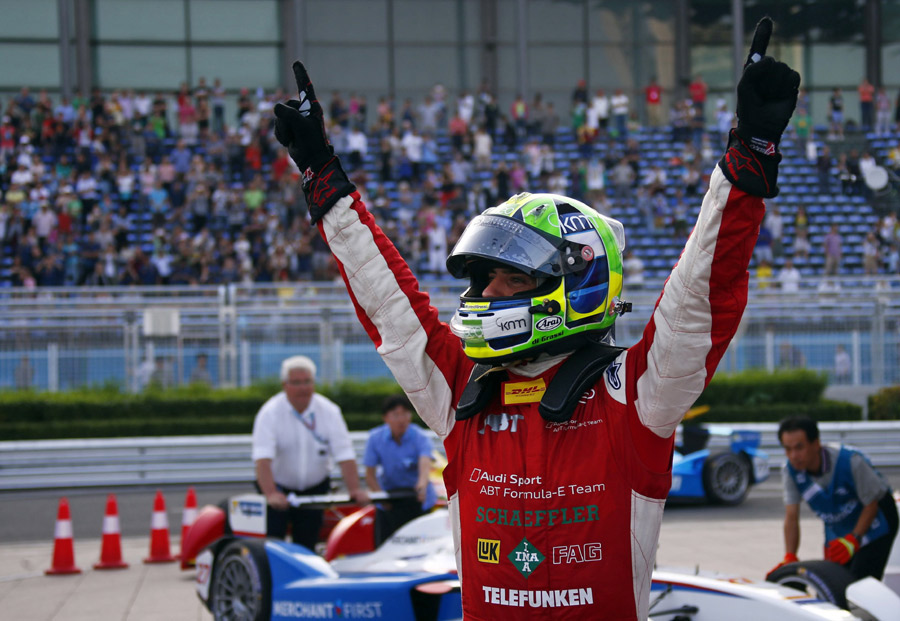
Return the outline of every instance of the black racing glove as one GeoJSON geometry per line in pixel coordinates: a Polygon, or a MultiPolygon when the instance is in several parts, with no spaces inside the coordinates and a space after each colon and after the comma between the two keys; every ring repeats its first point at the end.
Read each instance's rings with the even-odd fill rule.
{"type": "Polygon", "coordinates": [[[300,170],[302,187],[306,197],[312,223],[317,223],[339,199],[356,190],[355,185],[350,182],[326,135],[323,110],[317,98],[305,67],[300,61],[294,61],[293,68],[300,100],[289,100],[286,104],[278,103],[274,106],[275,122],[275,138],[288,149],[289,154],[300,170]]]}
{"type": "Polygon", "coordinates": [[[765,55],[773,27],[772,20],[765,16],[757,26],[742,76],[737,88],[737,128],[730,133],[728,146],[720,164],[723,173],[735,186],[749,194],[766,198],[776,197],[779,191],[777,184],[778,165],[781,160],[778,145],[796,106],[800,81],[800,75],[784,63],[765,55]]]}

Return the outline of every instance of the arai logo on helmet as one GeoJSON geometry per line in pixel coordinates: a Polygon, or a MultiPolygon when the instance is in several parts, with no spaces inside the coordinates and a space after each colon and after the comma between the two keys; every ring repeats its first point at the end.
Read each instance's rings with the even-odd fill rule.
{"type": "Polygon", "coordinates": [[[558,316],[548,316],[538,320],[535,324],[535,328],[540,331],[551,331],[562,325],[562,317],[558,316]]]}

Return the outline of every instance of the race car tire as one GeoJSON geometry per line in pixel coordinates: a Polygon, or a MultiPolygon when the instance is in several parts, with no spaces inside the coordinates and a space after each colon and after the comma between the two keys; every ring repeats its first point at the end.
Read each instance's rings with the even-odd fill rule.
{"type": "Polygon", "coordinates": [[[766,577],[767,581],[776,583],[809,593],[829,602],[841,608],[847,609],[846,589],[855,579],[848,569],[834,562],[822,560],[804,561],[785,565],[773,571],[766,577]]]}
{"type": "Polygon", "coordinates": [[[710,456],[704,464],[702,474],[704,489],[709,500],[718,504],[737,505],[743,502],[749,490],[751,479],[751,466],[747,459],[741,455],[730,453],[719,453],[710,456]]]}
{"type": "Polygon", "coordinates": [[[235,540],[226,545],[222,550],[215,563],[210,589],[210,608],[216,621],[229,621],[237,619],[252,621],[267,621],[270,617],[272,585],[269,564],[263,541],[253,540],[235,540]]]}

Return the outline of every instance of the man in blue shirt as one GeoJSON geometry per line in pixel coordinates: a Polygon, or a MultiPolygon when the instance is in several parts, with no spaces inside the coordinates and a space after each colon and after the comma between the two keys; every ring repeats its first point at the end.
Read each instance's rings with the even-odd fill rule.
{"type": "Polygon", "coordinates": [[[398,528],[429,510],[436,503],[436,493],[429,479],[429,474],[432,464],[432,443],[420,426],[411,424],[413,408],[406,396],[401,394],[387,398],[382,408],[384,424],[372,430],[368,439],[363,462],[366,468],[366,483],[370,491],[384,490],[389,492],[414,491],[415,497],[397,499],[376,506],[375,543],[376,547],[389,538],[398,528]],[[381,466],[381,475],[376,477],[376,466],[381,466]]]}

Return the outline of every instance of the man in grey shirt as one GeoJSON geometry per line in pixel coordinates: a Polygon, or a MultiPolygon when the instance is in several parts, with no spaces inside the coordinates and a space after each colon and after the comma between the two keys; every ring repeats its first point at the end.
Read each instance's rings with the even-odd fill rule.
{"type": "Polygon", "coordinates": [[[799,504],[803,499],[823,521],[825,528],[825,559],[845,565],[857,579],[868,576],[881,579],[898,527],[898,513],[888,484],[865,456],[857,450],[847,446],[821,445],[817,423],[807,416],[794,416],[782,420],[778,434],[787,457],[783,472],[785,512],[784,533],[786,554],[779,566],[798,561],[796,554],[800,543],[799,504]]]}

